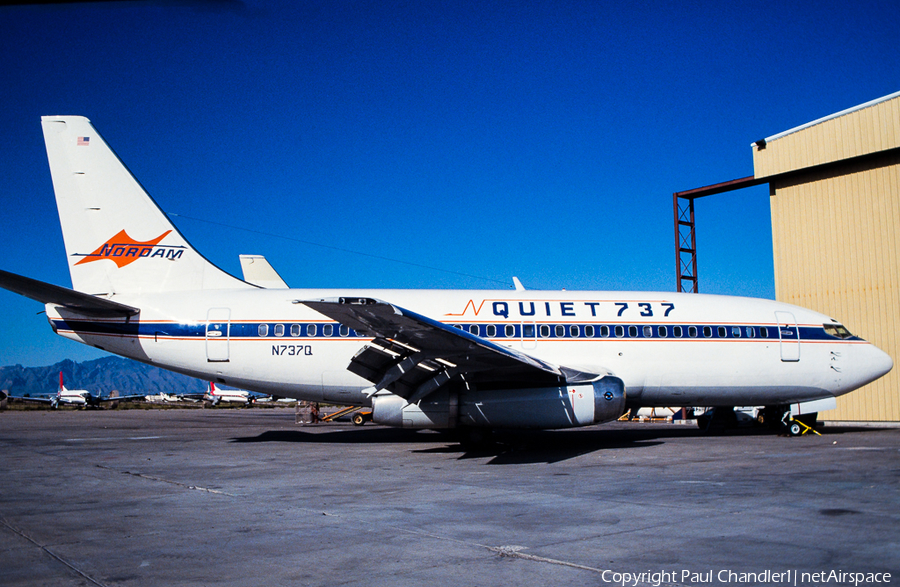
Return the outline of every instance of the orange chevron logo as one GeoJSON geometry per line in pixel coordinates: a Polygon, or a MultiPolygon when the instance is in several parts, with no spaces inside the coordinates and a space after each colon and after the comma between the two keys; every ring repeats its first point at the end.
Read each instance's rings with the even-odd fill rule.
{"type": "Polygon", "coordinates": [[[85,256],[74,265],[87,263],[104,259],[109,259],[121,268],[141,258],[151,258],[156,257],[174,260],[180,258],[184,251],[184,246],[156,246],[172,231],[169,230],[152,240],[139,242],[130,237],[123,229],[92,253],[83,255],[77,254],[73,256],[85,256]]]}
{"type": "Polygon", "coordinates": [[[465,315],[471,307],[476,317],[479,314],[486,300],[482,300],[476,309],[476,307],[473,300],[470,299],[462,312],[458,314],[454,313],[446,313],[445,316],[452,316],[461,317],[465,315]]]}

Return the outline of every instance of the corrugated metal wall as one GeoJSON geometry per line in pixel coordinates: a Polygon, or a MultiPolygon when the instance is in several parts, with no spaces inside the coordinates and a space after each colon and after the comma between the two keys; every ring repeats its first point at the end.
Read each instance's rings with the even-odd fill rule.
{"type": "Polygon", "coordinates": [[[900,147],[900,93],[866,107],[841,115],[837,115],[773,138],[763,149],[753,148],[754,177],[762,178],[900,147]]]}
{"type": "MultiPolygon", "coordinates": [[[[822,416],[837,420],[900,421],[900,153],[895,151],[859,161],[838,163],[784,177],[771,177],[770,186],[776,292],[777,299],[823,312],[844,323],[853,332],[875,344],[892,356],[897,366],[883,379],[838,399],[838,409],[822,416]]],[[[762,150],[753,148],[756,177],[793,171],[900,146],[900,96],[774,139],[762,150]]]]}

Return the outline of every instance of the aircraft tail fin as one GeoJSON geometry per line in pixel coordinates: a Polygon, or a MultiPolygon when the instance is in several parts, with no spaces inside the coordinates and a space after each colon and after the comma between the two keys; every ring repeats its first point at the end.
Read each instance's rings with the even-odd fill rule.
{"type": "Polygon", "coordinates": [[[254,287],[226,273],[201,256],[185,239],[96,131],[87,118],[76,116],[44,116],[42,126],[74,290],[95,295],[240,288],[254,287]]]}

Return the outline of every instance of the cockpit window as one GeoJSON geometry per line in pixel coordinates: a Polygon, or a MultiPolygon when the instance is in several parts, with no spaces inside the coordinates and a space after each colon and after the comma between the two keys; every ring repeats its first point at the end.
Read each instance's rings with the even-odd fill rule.
{"type": "Polygon", "coordinates": [[[823,324],[826,333],[834,337],[842,339],[848,339],[854,336],[843,325],[839,324],[831,323],[833,324],[823,324]]]}

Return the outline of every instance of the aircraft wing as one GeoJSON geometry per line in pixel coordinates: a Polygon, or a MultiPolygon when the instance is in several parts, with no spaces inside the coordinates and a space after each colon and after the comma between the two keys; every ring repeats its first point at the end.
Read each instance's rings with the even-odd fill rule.
{"type": "Polygon", "coordinates": [[[129,316],[139,313],[139,309],[81,292],[0,270],[0,287],[46,304],[49,303],[59,305],[85,315],[102,317],[129,316]]]}
{"type": "Polygon", "coordinates": [[[48,403],[52,403],[57,399],[54,397],[37,397],[13,396],[9,397],[18,401],[31,402],[48,403]]]}
{"type": "Polygon", "coordinates": [[[426,396],[457,376],[468,382],[484,386],[511,389],[563,384],[567,381],[594,379],[596,375],[557,366],[389,303],[369,298],[331,298],[318,300],[304,300],[300,302],[365,336],[373,336],[374,340],[359,351],[352,359],[347,369],[375,384],[375,391],[386,389],[413,402],[426,396]]]}
{"type": "Polygon", "coordinates": [[[131,395],[117,396],[114,397],[108,396],[97,398],[99,402],[116,401],[120,400],[123,401],[127,401],[146,397],[145,394],[129,394],[131,395]]]}

